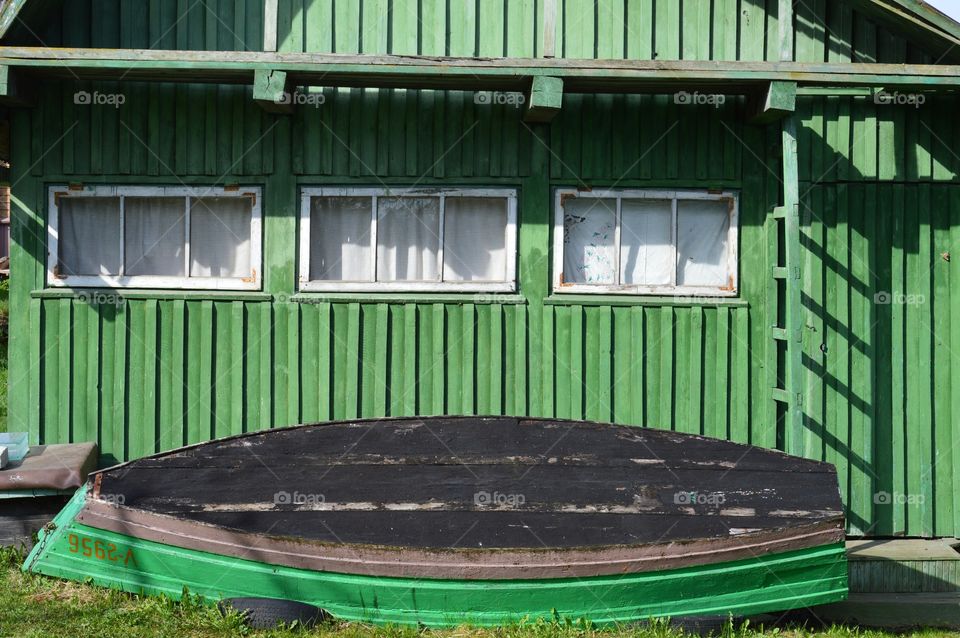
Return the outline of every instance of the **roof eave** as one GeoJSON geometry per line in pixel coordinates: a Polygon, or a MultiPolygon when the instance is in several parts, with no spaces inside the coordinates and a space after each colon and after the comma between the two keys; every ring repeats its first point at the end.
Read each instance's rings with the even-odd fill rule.
{"type": "Polygon", "coordinates": [[[883,26],[901,33],[910,40],[926,50],[936,58],[935,63],[953,63],[960,62],[960,23],[920,0],[846,0],[856,9],[883,26]]]}

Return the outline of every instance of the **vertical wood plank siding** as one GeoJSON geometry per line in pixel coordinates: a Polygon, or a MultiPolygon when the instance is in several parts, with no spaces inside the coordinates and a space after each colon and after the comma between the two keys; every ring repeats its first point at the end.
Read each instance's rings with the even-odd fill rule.
{"type": "MultiPolygon", "coordinates": [[[[769,304],[778,244],[769,211],[780,202],[779,130],[744,125],[745,105],[732,97],[721,107],[675,105],[671,96],[568,95],[554,124],[527,126],[511,105],[475,104],[474,93],[320,89],[324,102],[288,117],[264,114],[250,99],[250,87],[49,82],[39,88],[38,108],[13,113],[13,183],[10,426],[46,443],[96,439],[107,463],[243,431],[318,420],[417,414],[523,414],[605,420],[692,432],[770,447],[783,444],[771,395],[778,367],[770,333],[778,309],[769,304]],[[519,298],[462,295],[449,302],[320,297],[295,301],[298,190],[303,184],[486,184],[520,189],[519,298]],[[264,187],[264,295],[106,298],[33,294],[44,287],[46,186],[68,183],[253,183],[264,187]],[[740,191],[740,302],[720,304],[688,299],[671,305],[599,298],[589,303],[549,298],[553,187],[584,186],[729,188],[740,191]],[[123,92],[121,108],[76,104],[76,91],[123,92]]],[[[932,99],[920,108],[882,106],[858,97],[801,98],[800,164],[805,258],[803,275],[805,452],[838,465],[852,533],[956,536],[960,531],[960,471],[954,471],[954,424],[960,415],[960,262],[948,258],[960,238],[956,100],[932,99]]],[[[543,1],[280,0],[278,47],[288,51],[530,56],[542,53],[543,1]]],[[[777,0],[559,2],[557,54],[568,57],[776,59],[777,0]]],[[[197,49],[259,49],[264,28],[258,0],[75,0],[42,36],[49,44],[197,49]]],[[[812,0],[796,4],[796,58],[803,61],[927,62],[923,52],[836,2],[812,0]]]]}
{"type": "MultiPolygon", "coordinates": [[[[282,51],[423,55],[539,57],[543,55],[543,0],[306,0],[279,0],[277,22],[278,49],[282,51]]],[[[779,61],[778,22],[779,0],[572,0],[557,3],[556,57],[572,58],[679,59],[779,61]]],[[[263,50],[263,0],[70,0],[37,35],[48,46],[148,48],[190,50],[263,50]]],[[[795,6],[795,60],[807,62],[935,62],[919,48],[839,1],[807,0],[795,6]]]]}

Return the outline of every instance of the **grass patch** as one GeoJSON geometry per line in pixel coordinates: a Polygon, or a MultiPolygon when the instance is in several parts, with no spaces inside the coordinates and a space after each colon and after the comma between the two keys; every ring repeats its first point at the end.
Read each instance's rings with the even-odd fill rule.
{"type": "MultiPolygon", "coordinates": [[[[135,596],[100,587],[22,573],[19,569],[23,558],[22,553],[9,549],[0,549],[0,636],[35,638],[54,636],[120,638],[176,636],[180,638],[258,637],[283,638],[318,636],[326,638],[683,638],[686,634],[663,623],[602,630],[575,624],[538,623],[493,629],[418,630],[414,628],[377,628],[355,623],[328,623],[309,631],[297,628],[257,632],[247,629],[237,615],[223,617],[215,610],[192,598],[180,603],[162,598],[135,596]]],[[[844,627],[818,629],[799,626],[790,626],[767,629],[748,625],[737,627],[729,625],[717,635],[722,638],[890,638],[895,634],[844,627]]],[[[960,636],[946,631],[923,630],[898,635],[908,638],[935,638],[960,636]]]]}
{"type": "Polygon", "coordinates": [[[9,277],[0,281],[0,432],[6,432],[8,419],[8,327],[9,305],[9,277]]]}

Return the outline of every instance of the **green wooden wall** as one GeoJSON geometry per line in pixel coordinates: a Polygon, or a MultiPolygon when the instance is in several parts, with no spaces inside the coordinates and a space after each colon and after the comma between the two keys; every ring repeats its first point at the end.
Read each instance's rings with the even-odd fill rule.
{"type": "MultiPolygon", "coordinates": [[[[543,0],[279,0],[278,42],[282,51],[424,55],[539,57],[543,54],[543,0]]],[[[556,51],[557,57],[682,60],[779,60],[778,0],[558,0],[556,51]]],[[[147,48],[193,50],[260,51],[263,45],[263,0],[71,0],[45,24],[36,26],[37,39],[50,46],[147,48]]],[[[795,59],[804,62],[936,62],[921,46],[876,23],[841,0],[808,0],[795,3],[795,59]]]]}
{"type": "MultiPolygon", "coordinates": [[[[279,0],[277,27],[279,48],[284,51],[471,56],[540,57],[543,53],[544,0],[279,0]]],[[[779,60],[779,0],[558,0],[556,56],[571,58],[779,60]]],[[[263,41],[263,0],[71,0],[45,23],[33,26],[39,40],[50,46],[148,48],[192,50],[261,50],[263,41]]],[[[936,62],[921,47],[864,16],[842,0],[807,0],[795,4],[795,60],[811,62],[936,62]]]]}
{"type": "MultiPolygon", "coordinates": [[[[470,92],[322,90],[325,104],[286,116],[267,115],[252,103],[249,87],[63,82],[42,85],[37,108],[13,112],[14,239],[11,308],[10,426],[43,441],[98,440],[107,463],[233,433],[315,420],[414,414],[523,414],[608,420],[698,433],[779,448],[786,436],[771,397],[779,365],[769,328],[778,322],[772,269],[780,249],[769,212],[781,199],[780,130],[747,125],[742,99],[720,107],[676,107],[669,96],[569,96],[553,125],[526,125],[515,108],[476,105],[470,92]],[[519,290],[518,295],[295,295],[298,189],[306,184],[506,185],[520,189],[519,290]],[[68,183],[257,184],[264,188],[264,289],[262,293],[127,292],[117,305],[111,299],[44,290],[46,187],[68,183]],[[741,191],[741,296],[727,301],[552,296],[550,290],[552,188],[570,186],[727,188],[741,191]],[[75,106],[76,90],[124,93],[121,109],[75,106]]],[[[804,450],[838,465],[852,534],[957,535],[960,531],[960,472],[954,472],[954,423],[960,415],[960,276],[950,254],[960,231],[957,99],[932,99],[919,109],[876,105],[864,96],[801,97],[799,149],[804,245],[804,450]],[[877,303],[877,293],[889,293],[895,303],[877,303]]],[[[491,1],[281,0],[280,37],[282,50],[480,55],[539,55],[541,1],[491,1]]],[[[559,56],[757,60],[773,57],[778,2],[746,0],[624,0],[596,4],[566,1],[563,10],[559,56]]],[[[261,1],[79,0],[68,3],[42,35],[51,45],[256,50],[262,40],[261,1]]],[[[839,3],[816,0],[797,4],[796,53],[799,60],[928,61],[921,50],[839,3]]]]}

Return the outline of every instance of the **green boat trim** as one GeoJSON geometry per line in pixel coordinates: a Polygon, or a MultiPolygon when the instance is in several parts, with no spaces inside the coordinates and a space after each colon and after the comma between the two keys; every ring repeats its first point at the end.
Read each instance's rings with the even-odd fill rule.
{"type": "Polygon", "coordinates": [[[539,619],[588,619],[599,625],[639,621],[657,617],[704,615],[749,614],[784,610],[843,600],[847,595],[847,570],[844,544],[838,543],[724,563],[664,571],[586,578],[483,581],[399,578],[311,571],[185,549],[85,526],[75,520],[87,497],[87,487],[80,489],[41,537],[24,564],[25,571],[92,583],[138,594],[165,595],[177,600],[186,589],[212,603],[224,598],[253,597],[295,600],[323,607],[337,619],[387,624],[442,626],[470,625],[485,626],[539,619]]]}

